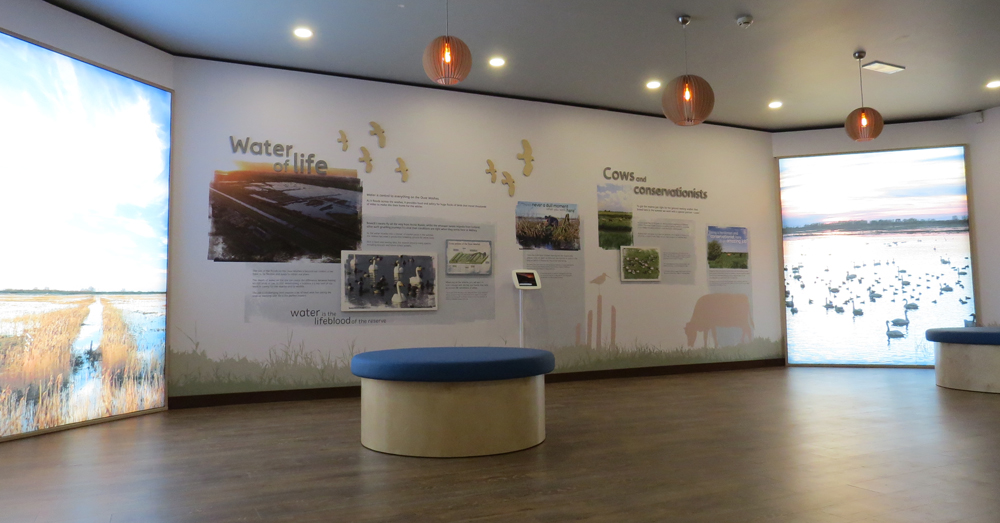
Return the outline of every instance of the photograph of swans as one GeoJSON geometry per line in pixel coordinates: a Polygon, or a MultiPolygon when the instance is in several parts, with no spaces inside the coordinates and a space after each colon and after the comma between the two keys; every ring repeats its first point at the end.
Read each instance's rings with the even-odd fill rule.
{"type": "Polygon", "coordinates": [[[789,364],[844,364],[921,366],[934,365],[934,346],[923,335],[928,328],[961,327],[974,320],[975,306],[966,184],[965,148],[946,147],[779,159],[783,231],[785,310],[789,364]]]}
{"type": "Polygon", "coordinates": [[[438,296],[436,292],[437,256],[430,253],[386,252],[374,251],[343,251],[342,256],[343,260],[342,311],[397,311],[438,310],[438,296]]]}

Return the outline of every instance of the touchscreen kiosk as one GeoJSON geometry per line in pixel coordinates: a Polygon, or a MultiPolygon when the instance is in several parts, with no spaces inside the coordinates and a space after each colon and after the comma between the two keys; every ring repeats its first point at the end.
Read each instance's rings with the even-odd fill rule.
{"type": "Polygon", "coordinates": [[[513,280],[516,288],[522,290],[528,290],[539,289],[541,285],[538,273],[534,270],[529,270],[519,269],[517,270],[513,270],[513,280]]]}

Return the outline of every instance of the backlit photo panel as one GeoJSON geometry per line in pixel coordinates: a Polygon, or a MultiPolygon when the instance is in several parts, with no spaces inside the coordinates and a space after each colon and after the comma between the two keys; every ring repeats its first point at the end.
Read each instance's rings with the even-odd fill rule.
{"type": "Polygon", "coordinates": [[[171,93],[0,32],[0,254],[0,438],[165,406],[165,348],[171,93]]]}
{"type": "Polygon", "coordinates": [[[964,146],[834,155],[785,158],[779,160],[783,233],[786,332],[789,364],[904,365],[934,365],[934,346],[924,338],[928,328],[959,327],[973,323],[975,310],[964,146]]]}

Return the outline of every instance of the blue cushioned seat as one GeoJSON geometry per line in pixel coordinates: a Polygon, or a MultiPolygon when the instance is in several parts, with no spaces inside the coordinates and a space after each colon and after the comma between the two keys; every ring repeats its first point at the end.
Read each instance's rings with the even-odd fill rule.
{"type": "Polygon", "coordinates": [[[548,373],[554,369],[555,361],[553,354],[546,350],[496,347],[433,347],[384,350],[363,353],[354,356],[351,361],[351,370],[354,375],[365,378],[394,381],[459,382],[500,380],[530,377],[548,373]]]}
{"type": "Polygon", "coordinates": [[[945,343],[979,345],[1000,345],[1000,328],[994,327],[969,327],[965,328],[946,328],[930,329],[926,331],[926,340],[945,343]]]}

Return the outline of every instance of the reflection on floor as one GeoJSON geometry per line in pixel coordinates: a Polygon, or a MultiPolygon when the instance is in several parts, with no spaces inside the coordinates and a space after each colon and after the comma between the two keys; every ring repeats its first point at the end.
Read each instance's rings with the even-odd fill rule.
{"type": "Polygon", "coordinates": [[[996,523],[1000,509],[1000,396],[935,388],[933,369],[784,368],[554,384],[548,386],[548,440],[537,448],[502,456],[443,460],[394,457],[365,450],[359,446],[359,399],[209,408],[177,411],[0,444],[0,522],[312,521],[523,521],[844,522],[848,521],[996,523]]]}

